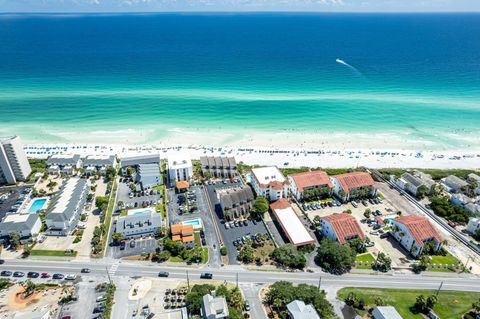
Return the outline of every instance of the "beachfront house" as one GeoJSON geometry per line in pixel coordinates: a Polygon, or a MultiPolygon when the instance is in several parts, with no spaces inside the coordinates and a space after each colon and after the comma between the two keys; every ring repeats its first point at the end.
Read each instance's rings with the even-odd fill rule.
{"type": "Polygon", "coordinates": [[[216,296],[215,291],[212,292],[203,296],[203,300],[201,310],[201,314],[203,319],[221,319],[229,317],[229,311],[227,302],[224,296],[216,296]]]}
{"type": "Polygon", "coordinates": [[[279,199],[287,196],[288,192],[288,181],[276,166],[268,166],[270,167],[253,168],[250,173],[247,174],[247,181],[251,184],[254,191],[256,192],[257,196],[263,196],[271,201],[275,201],[279,199]]]}
{"type": "Polygon", "coordinates": [[[200,156],[200,162],[203,176],[208,176],[216,178],[230,178],[234,177],[238,175],[237,169],[237,165],[234,157],[218,156],[200,156]]]}
{"type": "Polygon", "coordinates": [[[335,213],[330,215],[322,217],[320,224],[323,237],[333,240],[337,241],[342,245],[353,239],[365,239],[365,236],[358,223],[356,219],[352,215],[345,213],[339,214],[335,213]]]}
{"type": "Polygon", "coordinates": [[[190,181],[193,175],[193,169],[192,162],[189,155],[186,153],[182,153],[177,152],[173,153],[170,153],[167,157],[168,174],[171,187],[175,186],[176,182],[183,181],[190,181]]]}
{"type": "Polygon", "coordinates": [[[235,218],[239,218],[248,215],[253,206],[255,199],[252,189],[248,186],[243,186],[231,188],[220,189],[216,192],[224,218],[228,220],[231,220],[235,218]]]}
{"type": "Polygon", "coordinates": [[[419,190],[422,186],[429,192],[431,187],[425,182],[420,178],[410,173],[407,172],[403,174],[398,178],[392,175],[391,179],[399,188],[413,195],[413,196],[417,196],[419,192],[419,190]]]}
{"type": "Polygon", "coordinates": [[[149,236],[153,236],[162,225],[162,218],[161,214],[156,212],[155,209],[149,208],[144,208],[140,209],[136,209],[128,211],[126,216],[119,217],[115,226],[115,232],[123,234],[124,238],[135,238],[149,236]]]}
{"type": "Polygon", "coordinates": [[[318,314],[312,304],[305,304],[303,301],[299,300],[295,300],[286,305],[287,309],[288,318],[291,319],[320,319],[319,315],[318,314]]]}
{"type": "Polygon", "coordinates": [[[411,215],[407,216],[403,216],[390,220],[392,227],[392,233],[394,238],[408,251],[414,256],[422,254],[425,245],[432,243],[432,248],[435,252],[441,249],[443,242],[442,238],[427,218],[422,216],[411,215]]]}
{"type": "Polygon", "coordinates": [[[476,217],[474,218],[470,218],[468,223],[467,226],[467,230],[470,234],[474,235],[478,233],[480,230],[480,218],[476,218],[476,217]]]}
{"type": "Polygon", "coordinates": [[[460,193],[464,191],[464,190],[468,185],[468,183],[464,180],[456,176],[452,175],[443,178],[442,180],[443,184],[446,190],[451,193],[460,193]]]}
{"type": "Polygon", "coordinates": [[[70,178],[63,183],[48,209],[45,221],[48,228],[46,234],[50,235],[65,236],[70,234],[74,230],[78,223],[80,216],[83,212],[84,206],[86,202],[89,189],[88,181],[86,179],[74,178],[70,178]]]}
{"type": "Polygon", "coordinates": [[[29,163],[21,141],[18,136],[14,136],[10,137],[0,137],[0,184],[14,184],[18,181],[25,181],[31,172],[31,168],[29,163]]]}
{"type": "Polygon", "coordinates": [[[38,214],[31,213],[29,214],[14,214],[6,215],[0,224],[0,241],[4,241],[9,239],[9,234],[14,233],[18,234],[21,242],[25,242],[30,240],[33,236],[39,233],[41,228],[42,224],[41,220],[38,214]]]}
{"type": "Polygon", "coordinates": [[[109,166],[115,168],[117,163],[116,156],[114,155],[89,155],[84,159],[82,164],[86,175],[94,175],[98,173],[103,176],[107,175],[106,174],[106,170],[109,166]]]}
{"type": "Polygon", "coordinates": [[[288,175],[289,186],[289,190],[292,195],[298,200],[307,199],[312,199],[323,198],[331,195],[333,188],[333,183],[325,172],[321,171],[312,171],[308,172],[304,172],[295,174],[288,175]]]}
{"type": "Polygon", "coordinates": [[[372,197],[376,195],[377,190],[377,186],[370,174],[367,172],[352,172],[350,173],[340,174],[332,177],[333,186],[335,195],[344,202],[358,198],[363,198],[372,197]]]}
{"type": "Polygon", "coordinates": [[[469,173],[467,177],[467,181],[470,183],[476,183],[476,186],[474,190],[475,194],[480,195],[480,176],[474,173],[469,173]]]}
{"type": "Polygon", "coordinates": [[[302,246],[316,243],[315,241],[291,206],[289,202],[285,198],[281,198],[274,202],[269,206],[275,218],[286,236],[291,244],[295,246],[302,246]]]}
{"type": "Polygon", "coordinates": [[[82,167],[82,162],[79,154],[64,154],[62,155],[52,155],[48,158],[46,162],[47,168],[49,174],[61,174],[72,175],[82,167]]]}

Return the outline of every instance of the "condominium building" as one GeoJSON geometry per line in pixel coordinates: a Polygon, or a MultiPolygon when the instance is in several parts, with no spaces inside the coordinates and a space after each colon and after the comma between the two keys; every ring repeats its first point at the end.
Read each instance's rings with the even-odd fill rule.
{"type": "Polygon", "coordinates": [[[176,182],[183,181],[189,181],[193,175],[193,168],[191,160],[188,154],[184,153],[172,153],[167,156],[168,169],[169,175],[170,185],[174,186],[176,182]]]}
{"type": "Polygon", "coordinates": [[[337,197],[343,201],[347,201],[356,198],[361,198],[366,197],[375,196],[377,190],[377,186],[370,174],[366,172],[352,172],[350,173],[341,174],[333,176],[332,180],[334,187],[334,191],[337,197]]]}
{"type": "Polygon", "coordinates": [[[87,175],[92,175],[98,173],[102,176],[106,174],[106,169],[109,167],[115,167],[117,162],[115,155],[89,155],[84,159],[83,163],[83,167],[87,175]]]}
{"type": "Polygon", "coordinates": [[[234,157],[218,156],[201,156],[200,161],[203,175],[209,174],[212,177],[229,178],[233,177],[237,175],[237,165],[234,157]]]}
{"type": "Polygon", "coordinates": [[[48,228],[47,234],[52,235],[60,235],[65,236],[70,234],[78,224],[79,218],[83,211],[89,190],[87,179],[71,178],[63,183],[49,208],[45,221],[48,228]]]}
{"type": "Polygon", "coordinates": [[[365,236],[358,223],[356,219],[352,215],[345,213],[337,214],[339,213],[333,213],[335,214],[328,215],[321,218],[322,235],[327,238],[331,240],[336,240],[342,245],[353,239],[365,239],[365,236]]]}
{"type": "Polygon", "coordinates": [[[31,171],[31,169],[22,144],[21,139],[17,136],[0,138],[0,184],[6,183],[9,184],[14,184],[18,181],[25,181],[31,171]]]}
{"type": "Polygon", "coordinates": [[[325,195],[326,196],[330,195],[333,188],[333,184],[328,176],[325,172],[321,171],[313,171],[287,175],[290,184],[289,188],[290,192],[294,195],[297,200],[300,200],[306,197],[314,198],[316,196],[320,197],[325,195]]]}
{"type": "Polygon", "coordinates": [[[64,154],[60,155],[53,155],[49,157],[46,163],[48,170],[48,174],[60,174],[73,175],[76,171],[82,167],[82,162],[79,154],[64,154]]]}
{"type": "Polygon", "coordinates": [[[271,201],[274,201],[286,197],[288,190],[289,181],[287,180],[276,166],[271,166],[269,167],[253,168],[247,176],[247,181],[251,184],[257,195],[265,197],[271,201]]]}
{"type": "Polygon", "coordinates": [[[115,232],[123,234],[125,238],[133,238],[154,235],[157,231],[162,225],[162,218],[161,214],[156,212],[154,208],[144,208],[142,209],[136,209],[128,211],[127,215],[119,217],[116,226],[115,232]]]}
{"type": "Polygon", "coordinates": [[[229,220],[243,216],[247,215],[253,207],[255,199],[252,189],[248,186],[243,186],[239,187],[220,189],[216,191],[223,214],[223,217],[229,220]]]}
{"type": "Polygon", "coordinates": [[[18,234],[22,242],[30,239],[34,235],[39,233],[42,225],[40,218],[38,214],[31,213],[29,214],[12,214],[8,215],[1,221],[0,226],[0,240],[2,241],[8,238],[11,232],[18,234]]]}

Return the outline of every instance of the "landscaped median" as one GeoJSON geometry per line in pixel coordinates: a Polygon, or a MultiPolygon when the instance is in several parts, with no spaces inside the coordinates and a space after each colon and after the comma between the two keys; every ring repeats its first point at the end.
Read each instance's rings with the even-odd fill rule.
{"type": "Polygon", "coordinates": [[[74,257],[76,256],[78,252],[73,250],[31,250],[30,252],[30,256],[45,256],[64,257],[74,257]]]}
{"type": "MultiPolygon", "coordinates": [[[[436,291],[432,290],[387,289],[365,288],[341,288],[336,296],[340,300],[346,301],[346,303],[353,302],[353,306],[359,315],[364,316],[373,308],[377,305],[389,305],[395,307],[399,314],[405,319],[420,319],[424,317],[415,306],[421,295],[426,299],[431,296],[435,296],[436,291]]],[[[460,318],[472,309],[472,304],[479,301],[480,293],[442,290],[438,295],[436,302],[433,307],[433,311],[441,318],[460,318]]]]}

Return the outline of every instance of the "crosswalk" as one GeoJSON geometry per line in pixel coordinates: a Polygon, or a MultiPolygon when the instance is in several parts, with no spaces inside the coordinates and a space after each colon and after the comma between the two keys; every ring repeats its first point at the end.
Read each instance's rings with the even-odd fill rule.
{"type": "Polygon", "coordinates": [[[109,275],[111,276],[115,275],[116,272],[119,266],[119,261],[117,261],[113,263],[108,271],[109,275]]]}

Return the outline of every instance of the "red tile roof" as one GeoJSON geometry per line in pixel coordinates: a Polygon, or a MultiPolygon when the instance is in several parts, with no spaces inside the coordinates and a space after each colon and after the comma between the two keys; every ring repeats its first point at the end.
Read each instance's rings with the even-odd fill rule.
{"type": "Polygon", "coordinates": [[[349,193],[350,189],[368,186],[372,186],[377,189],[377,186],[370,174],[366,172],[350,172],[352,173],[347,173],[333,176],[338,180],[344,192],[349,193]]]}
{"type": "Polygon", "coordinates": [[[374,218],[378,223],[379,225],[384,226],[385,224],[384,220],[379,216],[375,216],[374,218]]]}
{"type": "Polygon", "coordinates": [[[303,192],[304,188],[312,187],[317,186],[328,185],[328,187],[333,188],[333,185],[330,179],[326,173],[322,171],[312,171],[310,172],[306,172],[294,174],[289,175],[294,181],[299,191],[303,192]]]}
{"type": "Polygon", "coordinates": [[[424,246],[424,241],[433,238],[440,243],[444,240],[442,238],[426,217],[412,215],[395,218],[397,219],[394,220],[406,226],[411,235],[417,243],[422,247],[424,246]]]}
{"type": "Polygon", "coordinates": [[[334,214],[323,217],[322,219],[330,223],[339,243],[342,244],[346,243],[347,239],[357,237],[362,239],[366,238],[355,218],[349,214],[345,213],[338,214],[334,213],[334,214]]]}
{"type": "Polygon", "coordinates": [[[290,204],[287,199],[281,198],[276,201],[270,204],[270,208],[273,210],[280,209],[284,209],[292,206],[290,204]]]}
{"type": "Polygon", "coordinates": [[[283,190],[283,184],[281,182],[275,181],[273,181],[269,183],[270,187],[271,187],[276,190],[283,190]]]}

